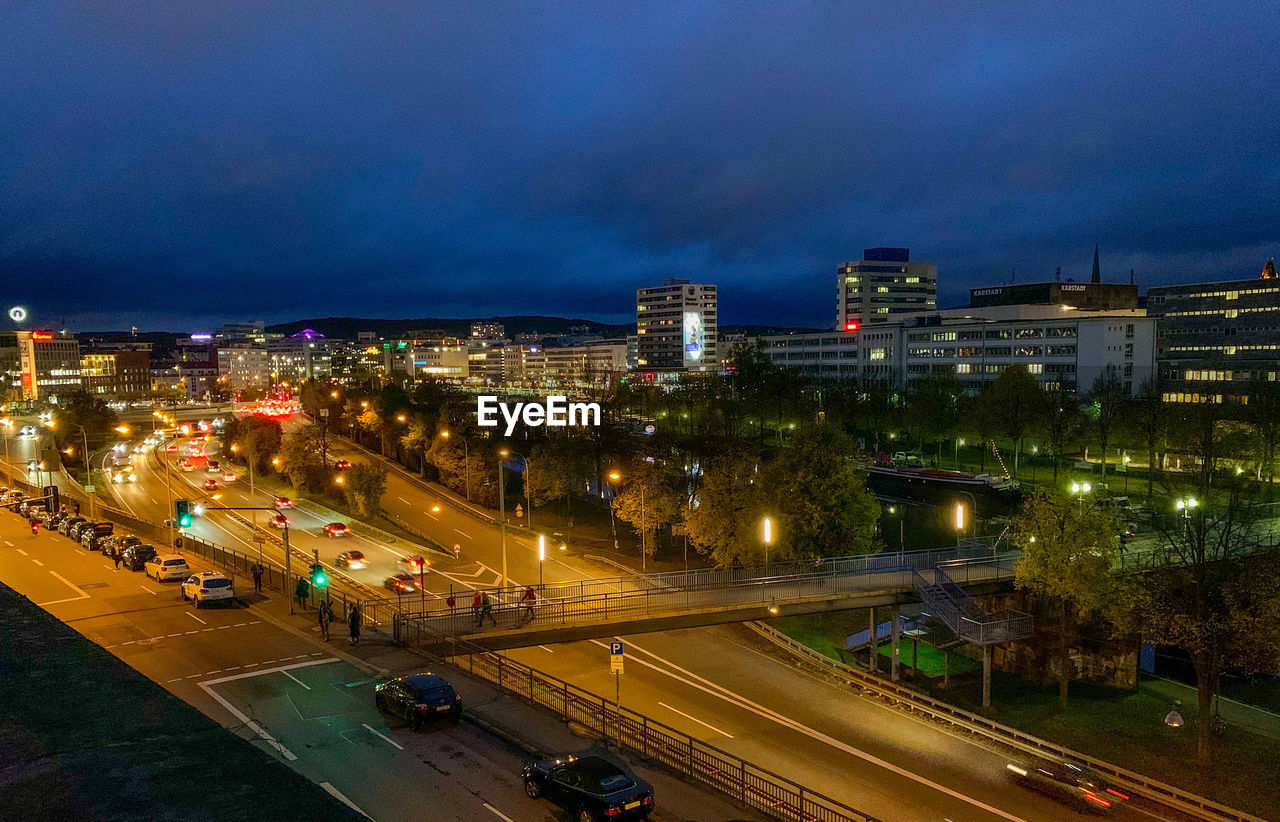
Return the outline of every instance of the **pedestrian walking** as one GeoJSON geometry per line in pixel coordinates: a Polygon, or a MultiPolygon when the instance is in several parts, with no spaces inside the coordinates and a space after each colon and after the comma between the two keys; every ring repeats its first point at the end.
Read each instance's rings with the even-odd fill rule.
{"type": "Polygon", "coordinates": [[[527,586],[521,601],[525,604],[525,609],[522,615],[520,625],[526,624],[534,619],[535,611],[536,594],[532,586],[527,586]]]}
{"type": "Polygon", "coordinates": [[[307,579],[300,577],[298,580],[295,591],[295,595],[301,607],[305,607],[309,594],[310,585],[307,579]]]}
{"type": "Polygon", "coordinates": [[[115,567],[117,571],[121,562],[121,554],[117,547],[112,547],[111,552],[112,557],[115,567]]]}
{"type": "Polygon", "coordinates": [[[358,645],[360,633],[360,623],[361,623],[359,606],[357,605],[352,607],[348,615],[348,620],[351,646],[358,645]]]}
{"type": "Polygon", "coordinates": [[[255,589],[255,591],[260,593],[262,590],[262,581],[264,570],[263,566],[259,563],[255,563],[251,570],[255,589]]]}
{"type": "Polygon", "coordinates": [[[472,603],[472,614],[475,627],[479,628],[482,622],[482,617],[484,601],[484,596],[481,591],[476,590],[473,596],[472,603]]]}
{"type": "Polygon", "coordinates": [[[74,502],[74,515],[79,517],[81,508],[79,501],[74,502]]]}
{"type": "Polygon", "coordinates": [[[493,606],[491,601],[487,592],[483,592],[481,596],[482,601],[481,610],[481,617],[477,627],[481,626],[484,618],[488,617],[493,625],[497,628],[496,619],[493,615],[493,606]]]}
{"type": "Polygon", "coordinates": [[[330,638],[329,630],[332,617],[332,612],[330,603],[328,599],[322,600],[318,609],[318,616],[321,632],[324,640],[328,641],[330,638]]]}

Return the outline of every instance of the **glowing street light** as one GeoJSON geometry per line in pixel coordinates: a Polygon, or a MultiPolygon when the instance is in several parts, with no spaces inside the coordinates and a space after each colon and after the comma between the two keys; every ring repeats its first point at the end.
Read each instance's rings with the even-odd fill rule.
{"type": "Polygon", "coordinates": [[[957,531],[963,533],[966,525],[966,512],[963,503],[957,502],[955,506],[955,527],[957,531]]]}
{"type": "Polygon", "coordinates": [[[773,524],[771,518],[766,516],[763,520],[762,526],[763,530],[763,542],[765,550],[765,565],[766,575],[768,575],[770,547],[773,541],[773,524]]]}

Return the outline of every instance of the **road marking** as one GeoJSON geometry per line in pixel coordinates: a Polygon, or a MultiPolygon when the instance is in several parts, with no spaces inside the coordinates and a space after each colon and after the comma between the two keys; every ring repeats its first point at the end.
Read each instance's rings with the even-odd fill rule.
{"type": "Polygon", "coordinates": [[[201,619],[190,612],[185,612],[187,616],[191,618],[204,625],[208,624],[207,622],[201,619]]]}
{"type": "Polygon", "coordinates": [[[733,739],[733,735],[726,732],[689,714],[679,710],[659,700],[658,704],[663,707],[692,721],[728,738],[733,739]]]}
{"type": "Polygon", "coordinates": [[[76,553],[82,556],[87,556],[87,553],[77,548],[76,550],[75,548],[75,553],[76,553]]]}
{"type": "Polygon", "coordinates": [[[327,792],[352,809],[366,818],[373,819],[369,815],[362,810],[330,783],[326,781],[320,784],[327,792]]]}
{"type": "Polygon", "coordinates": [[[399,750],[404,750],[403,746],[402,746],[394,740],[376,730],[366,723],[362,723],[362,726],[370,732],[387,742],[399,750]]]}
{"type": "Polygon", "coordinates": [[[470,535],[460,530],[455,528],[454,531],[459,534],[468,539],[473,539],[470,535]]]}
{"type": "Polygon", "coordinates": [[[138,586],[148,593],[157,596],[158,592],[149,588],[145,585],[140,585],[138,586]]]}
{"type": "Polygon", "coordinates": [[[515,822],[512,819],[499,811],[491,805],[487,803],[483,803],[483,806],[490,811],[506,822],[515,822]]]}
{"type": "Polygon", "coordinates": [[[4,540],[5,544],[10,547],[14,547],[14,543],[6,539],[7,540],[4,540]]]}
{"type": "Polygon", "coordinates": [[[398,496],[396,498],[403,503],[407,504],[406,505],[410,504],[408,500],[402,497],[398,496]]]}
{"type": "Polygon", "coordinates": [[[223,670],[227,671],[231,671],[240,670],[242,666],[235,666],[233,667],[228,667],[223,670]]]}
{"type": "Polygon", "coordinates": [[[150,498],[154,505],[158,505],[160,503],[153,497],[150,498]]]}
{"type": "MultiPolygon", "coordinates": [[[[77,592],[78,596],[41,603],[37,603],[37,607],[44,607],[49,605],[65,603],[90,598],[90,595],[85,592],[73,583],[54,571],[49,571],[51,575],[58,579],[77,592]]],[[[42,565],[37,559],[32,561],[42,565]]]]}
{"type": "MultiPolygon", "coordinates": [[[[29,556],[29,554],[22,549],[16,549],[19,554],[23,556],[29,556]]],[[[12,546],[12,543],[8,543],[8,544],[12,546]]]]}
{"type": "Polygon", "coordinates": [[[554,653],[556,652],[550,648],[549,648],[544,645],[538,645],[537,647],[549,653],[555,654],[554,653]]]}
{"type": "Polygon", "coordinates": [[[286,670],[280,671],[287,677],[291,679],[301,686],[307,690],[312,690],[311,687],[290,673],[286,670]]]}
{"type": "Polygon", "coordinates": [[[104,567],[109,571],[113,572],[117,572],[118,570],[109,565],[104,564],[104,567]]]}
{"type": "Polygon", "coordinates": [[[42,567],[44,566],[44,563],[37,559],[33,559],[32,561],[39,566],[42,567]]]}
{"type": "MultiPolygon", "coordinates": [[[[658,660],[670,667],[670,671],[630,654],[626,655],[636,662],[695,688],[825,744],[871,763],[958,800],[965,802],[1011,822],[1028,822],[1023,818],[1015,816],[912,772],[807,726],[701,677],[652,652],[637,645],[633,640],[629,640],[630,647],[658,660]],[[678,670],[684,677],[671,672],[678,670]]],[[[609,644],[596,640],[590,640],[595,644],[607,648],[609,644]]]]}

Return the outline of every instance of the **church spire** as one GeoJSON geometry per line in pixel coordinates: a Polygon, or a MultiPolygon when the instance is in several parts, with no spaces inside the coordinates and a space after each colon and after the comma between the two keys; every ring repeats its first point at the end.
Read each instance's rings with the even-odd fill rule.
{"type": "Polygon", "coordinates": [[[1277,273],[1273,257],[1269,258],[1265,264],[1260,278],[1265,280],[1270,279],[1277,279],[1277,273]]]}
{"type": "Polygon", "coordinates": [[[1099,246],[1095,244],[1095,253],[1093,259],[1092,274],[1091,283],[1101,283],[1100,270],[1099,246]]]}

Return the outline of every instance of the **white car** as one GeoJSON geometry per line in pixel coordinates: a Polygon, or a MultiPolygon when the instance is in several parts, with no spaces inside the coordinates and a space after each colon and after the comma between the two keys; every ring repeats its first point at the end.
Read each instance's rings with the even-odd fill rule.
{"type": "Polygon", "coordinates": [[[197,608],[201,607],[207,602],[231,599],[235,597],[234,587],[231,579],[218,572],[206,571],[189,577],[181,585],[182,599],[193,601],[197,608]]]}
{"type": "Polygon", "coordinates": [[[177,579],[184,579],[191,575],[191,570],[186,561],[181,555],[173,554],[163,554],[155,556],[145,564],[144,568],[146,575],[160,581],[165,581],[177,579]]]}

